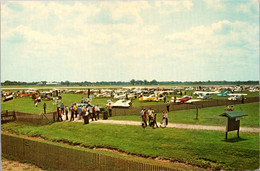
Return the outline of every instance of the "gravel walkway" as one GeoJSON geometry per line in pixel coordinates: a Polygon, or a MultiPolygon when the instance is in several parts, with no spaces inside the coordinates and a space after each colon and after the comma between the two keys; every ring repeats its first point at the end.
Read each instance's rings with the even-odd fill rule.
{"type": "MultiPolygon", "coordinates": [[[[188,129],[205,130],[221,131],[225,131],[226,129],[226,127],[224,126],[213,126],[201,125],[183,124],[174,123],[170,123],[166,126],[169,128],[175,128],[188,129]]],[[[95,123],[112,124],[129,125],[141,126],[141,120],[140,122],[136,121],[132,121],[118,120],[111,120],[107,119],[109,120],[100,120],[92,122],[90,119],[90,123],[95,123]]],[[[241,127],[240,127],[240,131],[245,132],[247,132],[260,133],[260,128],[241,127]]],[[[74,121],[77,122],[84,122],[83,118],[80,120],[79,121],[77,117],[74,121]]],[[[65,120],[65,116],[63,116],[64,121],[65,120]]],[[[158,126],[161,124],[157,122],[158,126]]]]}

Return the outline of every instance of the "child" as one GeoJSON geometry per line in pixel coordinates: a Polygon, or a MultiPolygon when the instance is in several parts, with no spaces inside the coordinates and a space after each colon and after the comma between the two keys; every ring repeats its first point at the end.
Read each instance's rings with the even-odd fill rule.
{"type": "Polygon", "coordinates": [[[155,125],[156,125],[158,129],[158,126],[156,120],[157,114],[154,114],[153,119],[153,127],[155,130],[155,125]]]}
{"type": "Polygon", "coordinates": [[[165,128],[166,127],[166,123],[165,112],[163,110],[162,115],[162,119],[160,127],[165,128]]]}
{"type": "Polygon", "coordinates": [[[142,118],[143,122],[142,127],[143,125],[143,128],[147,127],[147,114],[145,110],[143,117],[142,118]]]}

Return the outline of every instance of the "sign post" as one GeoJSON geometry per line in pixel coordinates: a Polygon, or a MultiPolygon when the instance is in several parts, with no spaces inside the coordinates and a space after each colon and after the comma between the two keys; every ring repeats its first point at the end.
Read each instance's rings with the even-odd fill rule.
{"type": "Polygon", "coordinates": [[[233,131],[237,130],[237,136],[239,137],[240,122],[240,118],[244,116],[248,116],[248,115],[241,111],[235,111],[231,112],[227,112],[220,115],[219,116],[227,117],[226,128],[226,135],[225,137],[226,141],[228,137],[228,133],[229,131],[233,131]]]}

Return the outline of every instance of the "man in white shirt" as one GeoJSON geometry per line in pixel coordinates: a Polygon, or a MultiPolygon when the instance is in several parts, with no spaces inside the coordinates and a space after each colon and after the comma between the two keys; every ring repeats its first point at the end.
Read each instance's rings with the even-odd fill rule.
{"type": "Polygon", "coordinates": [[[96,108],[95,109],[98,120],[99,120],[99,116],[100,110],[98,105],[94,107],[96,108]]]}
{"type": "Polygon", "coordinates": [[[153,115],[151,107],[147,112],[148,112],[149,125],[150,127],[153,119],[153,115]]]}

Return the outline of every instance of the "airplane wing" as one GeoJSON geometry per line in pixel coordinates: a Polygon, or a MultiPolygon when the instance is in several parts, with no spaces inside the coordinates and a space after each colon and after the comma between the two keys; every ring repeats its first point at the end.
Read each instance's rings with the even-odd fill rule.
{"type": "Polygon", "coordinates": [[[242,95],[246,96],[248,94],[226,94],[230,96],[242,95]]]}
{"type": "Polygon", "coordinates": [[[186,102],[186,103],[190,103],[194,102],[201,101],[201,99],[191,99],[187,101],[186,102]]]}

